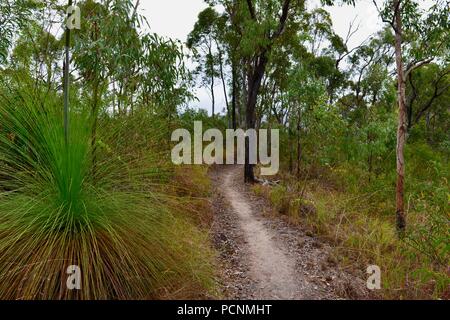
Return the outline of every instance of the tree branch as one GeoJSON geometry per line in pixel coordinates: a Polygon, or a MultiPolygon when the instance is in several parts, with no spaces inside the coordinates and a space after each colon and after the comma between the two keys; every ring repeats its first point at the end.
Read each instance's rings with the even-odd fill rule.
{"type": "Polygon", "coordinates": [[[435,58],[427,58],[429,59],[424,59],[419,61],[413,62],[409,64],[406,71],[405,72],[405,78],[414,70],[424,65],[431,63],[434,59],[435,58]]]}
{"type": "Polygon", "coordinates": [[[290,5],[291,0],[285,0],[283,5],[282,14],[280,18],[280,21],[278,31],[273,35],[272,39],[276,39],[277,38],[281,35],[285,28],[288,16],[290,5]]]}
{"type": "Polygon", "coordinates": [[[376,4],[376,0],[373,0],[373,2],[377,10],[379,15],[381,18],[383,22],[389,24],[397,33],[397,29],[394,23],[394,18],[396,13],[399,8],[401,0],[399,0],[396,7],[394,11],[393,18],[392,20],[386,20],[383,16],[381,11],[379,8],[377,2],[376,4]]]}
{"type": "Polygon", "coordinates": [[[433,95],[428,102],[421,109],[418,113],[415,118],[415,123],[418,123],[421,118],[424,114],[432,105],[435,99],[439,98],[442,94],[443,94],[450,88],[450,84],[439,90],[439,84],[444,77],[450,72],[449,68],[447,71],[440,75],[438,79],[435,82],[435,89],[433,95]]]}
{"type": "Polygon", "coordinates": [[[247,4],[250,14],[251,18],[256,21],[257,20],[256,17],[255,8],[254,8],[252,0],[247,0],[247,4]]]}
{"type": "Polygon", "coordinates": [[[133,13],[131,17],[131,21],[133,21],[137,13],[137,10],[139,6],[140,2],[140,0],[137,0],[135,5],[133,9],[133,13]]]}

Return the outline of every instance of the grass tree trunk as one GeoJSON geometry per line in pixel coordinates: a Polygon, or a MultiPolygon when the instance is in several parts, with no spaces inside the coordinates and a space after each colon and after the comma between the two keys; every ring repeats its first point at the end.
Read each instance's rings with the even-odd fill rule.
{"type": "MultiPolygon", "coordinates": [[[[64,123],[65,143],[68,144],[69,118],[69,83],[70,85],[69,79],[70,73],[69,75],[70,61],[70,39],[71,31],[67,25],[66,27],[65,50],[64,73],[64,83],[63,87],[64,97],[64,109],[63,113],[64,117],[64,123]]],[[[68,0],[68,7],[72,6],[73,0],[68,0]]]]}
{"type": "Polygon", "coordinates": [[[399,108],[397,137],[396,158],[397,175],[396,194],[396,226],[399,233],[403,233],[406,227],[406,220],[404,208],[404,187],[405,169],[404,148],[406,140],[406,113],[405,84],[403,63],[402,56],[402,26],[400,5],[401,0],[395,0],[393,4],[395,12],[395,54],[397,70],[398,90],[398,102],[399,108]]]}

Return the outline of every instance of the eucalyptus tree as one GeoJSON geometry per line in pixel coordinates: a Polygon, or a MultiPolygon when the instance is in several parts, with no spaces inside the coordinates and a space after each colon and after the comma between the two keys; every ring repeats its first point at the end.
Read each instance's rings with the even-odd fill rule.
{"type": "Polygon", "coordinates": [[[296,158],[296,171],[297,177],[300,177],[300,171],[301,167],[300,163],[302,158],[302,153],[301,134],[302,130],[308,130],[310,124],[307,120],[313,112],[315,107],[324,100],[322,98],[326,92],[324,79],[316,76],[312,68],[308,68],[307,64],[297,64],[290,72],[290,80],[288,90],[288,100],[291,107],[289,118],[289,129],[291,133],[291,126],[295,128],[296,134],[296,147],[291,148],[292,151],[296,149],[297,153],[296,158]]]}
{"type": "MultiPolygon", "coordinates": [[[[228,21],[227,25],[234,31],[231,38],[234,42],[231,47],[236,50],[231,56],[232,63],[233,83],[233,99],[236,99],[235,93],[236,85],[236,65],[238,60],[244,61],[245,66],[241,69],[245,73],[246,89],[245,110],[246,128],[249,129],[255,128],[256,122],[256,108],[263,80],[273,47],[280,44],[280,40],[284,34],[286,27],[293,18],[294,14],[304,9],[304,1],[288,0],[281,1],[277,0],[263,1],[245,0],[211,0],[207,3],[222,5],[225,9],[228,21]]],[[[249,144],[246,140],[246,161],[244,173],[245,180],[252,183],[254,179],[253,165],[249,163],[249,144]]],[[[235,106],[235,100],[232,105],[235,106]]]]}
{"type": "Polygon", "coordinates": [[[30,16],[33,9],[43,5],[31,0],[2,0],[0,3],[0,65],[4,64],[7,59],[9,50],[13,41],[14,35],[30,21],[30,16]]]}
{"type": "MultiPolygon", "coordinates": [[[[304,9],[304,3],[300,1],[285,0],[281,2],[279,1],[258,1],[246,0],[247,12],[246,19],[243,21],[245,28],[243,44],[244,48],[244,53],[247,59],[248,77],[248,95],[246,109],[246,125],[247,129],[251,129],[255,128],[256,105],[261,86],[262,80],[265,74],[267,65],[274,45],[279,44],[278,41],[285,31],[288,20],[293,19],[294,12],[304,9]]],[[[244,173],[245,181],[250,182],[254,182],[254,177],[253,166],[249,161],[249,143],[247,139],[246,144],[246,157],[244,173]]]]}
{"type": "Polygon", "coordinates": [[[246,97],[243,96],[245,91],[241,89],[244,86],[245,80],[242,76],[243,67],[241,63],[242,59],[241,49],[241,45],[243,38],[243,34],[241,22],[241,5],[240,1],[228,0],[229,1],[217,0],[206,0],[211,5],[215,5],[219,3],[223,4],[224,10],[221,26],[223,30],[221,39],[225,42],[228,58],[231,65],[231,93],[232,97],[231,106],[231,121],[233,129],[236,129],[242,122],[242,110],[241,105],[245,103],[246,97]]]}
{"type": "Polygon", "coordinates": [[[228,97],[227,80],[227,76],[225,67],[227,63],[233,55],[232,51],[232,47],[233,35],[227,31],[227,17],[224,13],[216,19],[215,27],[216,31],[215,43],[217,48],[217,60],[219,69],[220,79],[221,79],[224,96],[226,109],[228,118],[229,126],[235,126],[234,124],[235,120],[233,121],[231,113],[236,111],[230,110],[230,106],[228,97]]]}
{"type": "MultiPolygon", "coordinates": [[[[430,130],[430,121],[432,117],[440,117],[440,115],[445,114],[450,106],[450,65],[441,65],[434,63],[428,65],[413,71],[408,75],[406,87],[407,96],[406,97],[407,119],[407,126],[408,132],[424,118],[426,118],[426,128],[430,130]]],[[[445,126],[445,121],[441,123],[445,126]]]]}
{"type": "MultiPolygon", "coordinates": [[[[140,52],[140,43],[138,33],[136,29],[139,17],[136,13],[136,4],[130,0],[103,0],[99,2],[88,0],[78,4],[83,12],[83,22],[79,31],[73,36],[73,61],[78,72],[87,84],[91,91],[90,98],[92,129],[91,137],[93,169],[93,176],[96,176],[96,167],[97,129],[99,112],[103,104],[102,99],[103,94],[110,84],[110,78],[114,77],[113,81],[119,82],[120,91],[118,97],[119,101],[127,101],[127,97],[123,91],[132,87],[131,80],[136,74],[138,69],[137,64],[140,52]]],[[[123,113],[127,110],[125,106],[123,113]]]]}
{"type": "Polygon", "coordinates": [[[384,2],[384,6],[380,10],[375,0],[374,4],[379,11],[383,22],[387,23],[393,30],[397,79],[397,90],[399,111],[397,137],[396,159],[397,165],[396,204],[396,224],[399,234],[403,234],[406,227],[406,220],[404,200],[405,162],[404,151],[407,135],[407,113],[406,90],[406,80],[411,72],[430,63],[443,53],[448,55],[450,44],[447,40],[450,26],[450,19],[448,13],[448,2],[441,0],[437,0],[426,13],[421,10],[417,1],[409,0],[389,0],[384,2]],[[406,58],[410,62],[405,62],[406,58]]]}
{"type": "MultiPolygon", "coordinates": [[[[307,17],[305,9],[305,1],[295,0],[272,0],[268,1],[250,0],[210,0],[206,2],[214,5],[219,4],[223,6],[227,15],[229,29],[233,31],[233,38],[234,42],[232,47],[234,52],[231,56],[233,77],[235,79],[237,61],[242,61],[241,68],[245,75],[243,79],[245,83],[244,89],[246,93],[245,106],[246,129],[255,128],[258,102],[262,102],[259,95],[263,91],[267,92],[263,82],[266,76],[267,69],[273,56],[274,48],[285,48],[298,34],[301,28],[306,28],[304,21],[307,17]]],[[[325,35],[335,47],[339,47],[340,56],[344,51],[342,43],[333,33],[331,29],[331,18],[323,11],[313,16],[320,18],[317,22],[317,43],[325,35]]],[[[330,73],[330,96],[333,96],[334,85],[341,80],[339,72],[335,72],[336,66],[330,73]]],[[[254,181],[253,167],[246,158],[246,163],[244,172],[245,180],[250,182],[254,181]]],[[[323,1],[327,4],[332,4],[334,1],[323,1]]],[[[343,2],[353,3],[352,0],[343,2]]],[[[315,49],[321,45],[314,45],[315,49]]],[[[233,99],[237,96],[233,93],[233,99]]]]}
{"type": "Polygon", "coordinates": [[[14,60],[14,64],[10,64],[9,68],[16,71],[21,71],[24,76],[29,75],[35,79],[36,84],[42,85],[46,87],[48,92],[52,88],[57,88],[55,81],[59,75],[60,69],[59,65],[60,61],[60,57],[62,52],[60,42],[55,36],[48,31],[43,29],[42,26],[35,21],[30,21],[25,31],[20,32],[18,37],[15,41],[13,50],[11,52],[11,59],[14,60]]]}
{"type": "Polygon", "coordinates": [[[350,79],[349,86],[352,91],[352,99],[351,103],[348,107],[354,109],[363,115],[359,119],[364,121],[364,115],[369,105],[374,105],[377,101],[381,92],[381,86],[384,81],[389,78],[388,73],[393,61],[393,52],[391,42],[393,39],[389,31],[385,30],[378,33],[365,43],[360,45],[348,58],[350,79]]]}
{"type": "Polygon", "coordinates": [[[153,112],[164,115],[169,120],[177,114],[177,107],[184,105],[194,97],[191,92],[192,82],[192,75],[185,64],[185,53],[182,44],[178,41],[163,38],[155,34],[146,34],[141,37],[142,51],[139,61],[140,68],[139,75],[140,89],[142,96],[142,106],[148,108],[153,112]]]}
{"type": "Polygon", "coordinates": [[[198,64],[197,71],[201,78],[202,85],[209,88],[212,102],[212,117],[215,117],[215,94],[214,90],[215,86],[215,79],[221,75],[223,80],[223,67],[222,60],[223,52],[218,44],[218,31],[217,26],[219,15],[213,7],[208,7],[198,14],[198,20],[195,24],[193,29],[188,36],[187,45],[194,53],[194,57],[198,64]],[[218,51],[219,56],[215,53],[218,51]],[[220,63],[220,71],[218,66],[220,63]]]}

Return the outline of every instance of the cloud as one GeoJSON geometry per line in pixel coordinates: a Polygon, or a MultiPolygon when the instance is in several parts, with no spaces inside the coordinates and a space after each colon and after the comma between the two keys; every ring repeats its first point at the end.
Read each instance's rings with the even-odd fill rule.
{"type": "Polygon", "coordinates": [[[147,17],[150,25],[151,31],[163,36],[169,37],[173,39],[178,39],[185,43],[188,33],[192,30],[198,15],[208,5],[202,0],[146,0],[141,2],[140,9],[142,14],[147,17]]]}

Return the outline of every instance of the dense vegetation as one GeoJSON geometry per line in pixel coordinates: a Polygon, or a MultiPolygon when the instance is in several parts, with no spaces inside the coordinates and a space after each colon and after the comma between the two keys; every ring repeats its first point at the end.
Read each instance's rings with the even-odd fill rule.
{"type": "MultiPolygon", "coordinates": [[[[206,230],[210,222],[207,202],[208,180],[203,167],[177,168],[170,162],[171,132],[180,126],[191,130],[194,120],[204,120],[204,127],[227,128],[280,128],[282,167],[274,187],[255,185],[255,192],[267,196],[281,214],[331,242],[336,249],[336,259],[341,265],[364,271],[367,264],[378,264],[383,270],[383,296],[394,298],[448,297],[450,166],[450,54],[448,2],[437,0],[425,11],[413,0],[392,0],[375,7],[386,26],[355,48],[347,47],[357,27],[351,23],[346,39],[335,33],[329,13],[324,8],[310,9],[305,1],[275,0],[208,0],[185,44],[144,31],[147,21],[138,12],[139,1],[125,0],[78,1],[82,14],[81,30],[63,30],[67,4],[56,0],[1,0],[0,13],[0,298],[24,299],[115,298],[200,298],[215,294],[214,257],[206,230]],[[193,88],[198,85],[210,90],[213,115],[187,108],[195,100],[193,88]],[[84,286],[78,291],[60,290],[68,265],[81,266],[84,286]],[[217,112],[217,86],[225,97],[224,112],[217,112]],[[70,50],[70,63],[63,63],[66,41],[70,50]],[[196,70],[188,70],[185,64],[191,58],[196,70]],[[65,93],[70,108],[64,116],[65,93]]],[[[245,167],[245,181],[253,182],[258,170],[248,163],[245,167]]]]}
{"type": "MultiPolygon", "coordinates": [[[[203,82],[209,78],[212,89],[215,77],[222,77],[223,64],[228,64],[231,69],[228,92],[232,94],[231,103],[227,106],[229,122],[235,127],[280,129],[282,135],[281,148],[283,169],[280,175],[281,185],[275,188],[256,186],[256,191],[269,197],[281,213],[289,215],[293,222],[309,225],[314,233],[322,234],[335,244],[337,257],[345,264],[359,264],[358,269],[370,262],[378,265],[385,271],[384,294],[388,297],[448,296],[449,228],[449,109],[450,87],[448,2],[435,0],[425,11],[416,1],[385,1],[381,7],[379,1],[373,4],[386,27],[352,49],[347,46],[358,27],[351,23],[345,40],[335,33],[329,13],[322,8],[308,10],[303,1],[209,1],[213,5],[222,4],[223,14],[211,7],[201,13],[187,44],[195,48],[207,46],[197,58],[203,82]]],[[[246,164],[245,179],[254,181],[252,165],[246,164]]]]}

